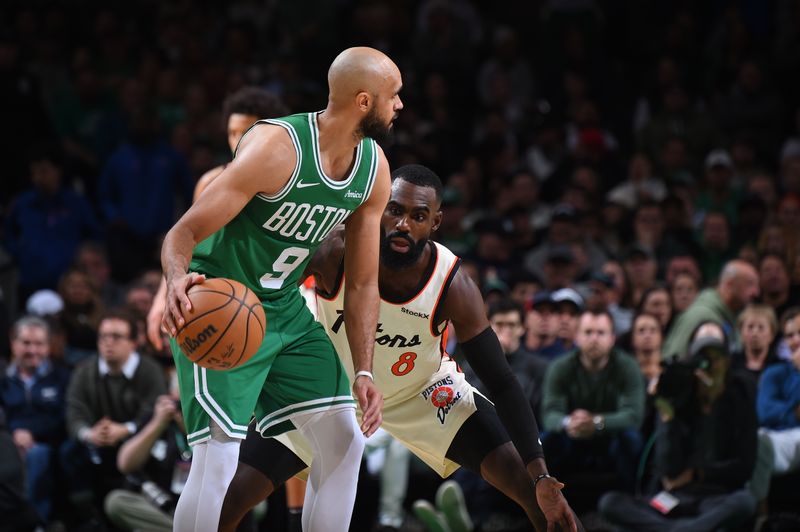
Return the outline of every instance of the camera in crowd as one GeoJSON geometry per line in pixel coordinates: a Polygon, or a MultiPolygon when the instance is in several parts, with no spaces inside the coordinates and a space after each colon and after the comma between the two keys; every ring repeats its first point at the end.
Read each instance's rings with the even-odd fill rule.
{"type": "Polygon", "coordinates": [[[125,481],[131,491],[140,492],[148,502],[165,512],[171,515],[174,511],[177,501],[171,492],[165,490],[155,482],[147,478],[140,475],[127,475],[125,481]]]}
{"type": "Polygon", "coordinates": [[[670,360],[662,362],[663,369],[659,379],[656,394],[656,400],[660,410],[665,411],[673,415],[683,412],[695,402],[698,379],[706,385],[711,385],[707,382],[714,357],[719,356],[728,356],[728,350],[723,340],[709,336],[695,339],[690,346],[686,357],[676,357],[670,360]]]}

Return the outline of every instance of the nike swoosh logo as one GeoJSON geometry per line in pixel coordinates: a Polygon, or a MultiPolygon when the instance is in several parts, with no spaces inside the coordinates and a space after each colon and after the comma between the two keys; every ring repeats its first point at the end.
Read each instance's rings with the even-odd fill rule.
{"type": "Polygon", "coordinates": [[[304,183],[301,181],[297,183],[296,187],[302,189],[300,188],[305,188],[319,185],[321,183],[304,183]]]}

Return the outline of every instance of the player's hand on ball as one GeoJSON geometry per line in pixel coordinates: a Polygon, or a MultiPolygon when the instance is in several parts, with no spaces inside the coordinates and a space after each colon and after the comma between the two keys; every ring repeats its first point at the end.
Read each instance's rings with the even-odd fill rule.
{"type": "Polygon", "coordinates": [[[379,427],[382,421],[383,396],[370,378],[365,376],[358,376],[353,383],[353,390],[362,412],[362,416],[361,429],[366,437],[371,436],[379,427]]]}
{"type": "Polygon", "coordinates": [[[206,280],[204,275],[195,273],[189,273],[184,275],[172,278],[167,280],[167,298],[165,311],[162,320],[162,324],[165,330],[173,337],[176,335],[178,330],[184,325],[185,321],[183,315],[184,310],[188,312],[192,310],[192,305],[187,293],[189,288],[193,285],[202,283],[206,280]]]}
{"type": "Polygon", "coordinates": [[[561,491],[564,486],[564,484],[554,478],[543,478],[536,484],[536,493],[537,501],[547,521],[547,531],[550,532],[556,530],[556,526],[560,526],[562,531],[568,531],[577,532],[577,526],[572,511],[569,506],[561,491]]]}

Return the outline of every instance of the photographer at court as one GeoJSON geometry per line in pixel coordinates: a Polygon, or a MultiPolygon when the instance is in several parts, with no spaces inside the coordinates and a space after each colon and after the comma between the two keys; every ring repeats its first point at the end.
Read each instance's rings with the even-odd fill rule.
{"type": "Polygon", "coordinates": [[[105,500],[105,511],[110,520],[118,527],[125,530],[171,531],[175,504],[188,474],[191,452],[184,434],[183,421],[179,404],[172,395],[160,395],[156,401],[153,416],[138,433],[122,445],[117,456],[117,467],[126,477],[126,487],[109,492],[105,500]]]}
{"type": "Polygon", "coordinates": [[[730,370],[730,357],[724,342],[713,337],[699,337],[690,346],[688,356],[666,364],[658,385],[656,404],[659,416],[655,447],[656,478],[661,482],[647,497],[636,497],[620,492],[607,493],[600,501],[599,508],[604,517],[621,529],[661,531],[674,530],[710,531],[722,528],[733,529],[750,519],[755,513],[756,500],[745,486],[753,471],[757,446],[757,426],[752,389],[744,376],[730,370]]]}

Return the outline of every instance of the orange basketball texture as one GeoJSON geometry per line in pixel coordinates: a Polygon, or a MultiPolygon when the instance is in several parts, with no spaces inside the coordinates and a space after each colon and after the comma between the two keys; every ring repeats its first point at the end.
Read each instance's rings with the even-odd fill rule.
{"type": "Polygon", "coordinates": [[[233,280],[221,278],[214,278],[190,287],[187,294],[193,306],[191,313],[183,309],[183,315],[186,323],[177,333],[176,337],[183,354],[192,361],[208,369],[225,370],[244,364],[255,354],[263,340],[266,328],[266,318],[260,301],[254,293],[242,284],[233,280]]]}

